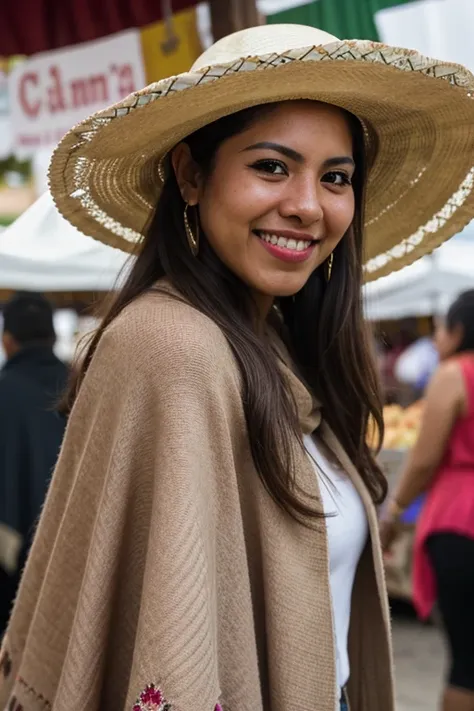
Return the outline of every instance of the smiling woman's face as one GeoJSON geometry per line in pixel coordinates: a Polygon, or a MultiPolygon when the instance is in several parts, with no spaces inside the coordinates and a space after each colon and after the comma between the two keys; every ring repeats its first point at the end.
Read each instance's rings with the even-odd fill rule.
{"type": "Polygon", "coordinates": [[[260,117],[240,133],[224,141],[217,150],[210,175],[204,177],[192,160],[187,147],[182,143],[173,153],[173,164],[184,199],[192,205],[198,204],[201,226],[210,244],[223,263],[250,287],[259,302],[270,306],[274,297],[294,295],[303,287],[313,271],[327,259],[352,223],[355,207],[352,179],[354,168],[352,135],[345,114],[338,108],[309,101],[283,102],[260,117]]]}

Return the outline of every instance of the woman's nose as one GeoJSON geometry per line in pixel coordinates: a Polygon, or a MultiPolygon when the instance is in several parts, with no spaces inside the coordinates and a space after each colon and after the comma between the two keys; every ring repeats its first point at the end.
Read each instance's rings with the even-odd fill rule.
{"type": "Polygon", "coordinates": [[[320,186],[319,182],[313,177],[309,177],[305,179],[292,181],[288,183],[287,193],[283,196],[280,205],[280,213],[283,217],[296,219],[300,224],[308,226],[321,220],[324,214],[319,190],[320,186]]]}

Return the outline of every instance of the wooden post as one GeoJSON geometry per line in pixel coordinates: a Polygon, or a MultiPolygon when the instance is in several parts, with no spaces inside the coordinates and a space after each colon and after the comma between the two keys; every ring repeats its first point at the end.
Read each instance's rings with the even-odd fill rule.
{"type": "Polygon", "coordinates": [[[215,41],[233,32],[253,26],[261,23],[261,18],[256,6],[256,0],[209,0],[213,37],[215,41]]]}
{"type": "Polygon", "coordinates": [[[240,0],[241,14],[241,19],[242,25],[241,29],[248,27],[252,27],[262,23],[262,18],[257,8],[256,0],[240,0]]]}

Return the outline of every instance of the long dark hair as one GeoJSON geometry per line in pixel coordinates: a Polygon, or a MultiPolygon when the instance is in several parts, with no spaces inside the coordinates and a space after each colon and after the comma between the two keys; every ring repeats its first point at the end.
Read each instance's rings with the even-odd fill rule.
{"type": "MultiPolygon", "coordinates": [[[[295,405],[271,344],[255,328],[255,306],[247,286],[220,261],[201,230],[198,259],[193,256],[187,242],[183,221],[184,204],[173,170],[168,168],[165,183],[139,253],[126,281],[114,299],[71,382],[65,401],[67,411],[72,405],[103,332],[128,304],[145,292],[159,289],[155,282],[166,276],[189,303],[214,321],[226,336],[242,375],[244,408],[251,450],[257,471],[269,493],[279,505],[298,520],[307,521],[321,516],[311,504],[304,503],[298,495],[293,469],[292,444],[296,435],[302,445],[295,405]]],[[[356,214],[353,224],[336,249],[331,280],[326,284],[323,266],[314,272],[303,289],[293,297],[278,299],[277,304],[288,345],[303,378],[323,405],[325,418],[363,478],[374,500],[379,503],[386,494],[386,482],[365,440],[369,417],[377,424],[381,438],[383,430],[382,408],[377,379],[362,313],[361,291],[362,275],[362,235],[365,173],[362,129],[358,121],[349,115],[353,135],[356,169],[353,181],[356,200],[356,214]]],[[[211,173],[216,152],[223,141],[240,132],[265,112],[273,110],[271,105],[251,108],[223,118],[199,130],[185,140],[204,175],[211,173]]]]}
{"type": "Polygon", "coordinates": [[[462,338],[456,352],[461,353],[467,351],[474,351],[474,290],[469,290],[459,295],[450,307],[446,317],[446,327],[448,331],[452,331],[457,327],[461,327],[462,331],[462,338]]]}

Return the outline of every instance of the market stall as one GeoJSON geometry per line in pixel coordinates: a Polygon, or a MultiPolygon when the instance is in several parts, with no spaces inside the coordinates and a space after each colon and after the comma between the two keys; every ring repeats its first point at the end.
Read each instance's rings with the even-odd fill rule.
{"type": "Polygon", "coordinates": [[[469,225],[464,232],[450,240],[430,255],[424,257],[406,268],[370,283],[364,287],[364,301],[366,317],[372,321],[378,321],[418,316],[426,316],[444,313],[449,304],[463,291],[474,288],[474,226],[469,225]]]}
{"type": "MultiPolygon", "coordinates": [[[[55,306],[56,354],[64,360],[70,361],[79,337],[93,329],[94,320],[85,314],[93,301],[97,305],[98,294],[110,291],[127,272],[127,255],[83,235],[62,218],[56,209],[49,193],[46,193],[9,227],[0,232],[0,301],[7,298],[13,291],[22,290],[43,292],[55,306]]],[[[0,346],[0,366],[5,358],[0,346]]]]}
{"type": "Polygon", "coordinates": [[[120,251],[96,241],[82,234],[63,218],[56,209],[49,193],[45,193],[9,227],[0,233],[0,290],[22,290],[52,292],[88,292],[107,291],[113,288],[119,275],[126,265],[127,255],[120,251]]]}

